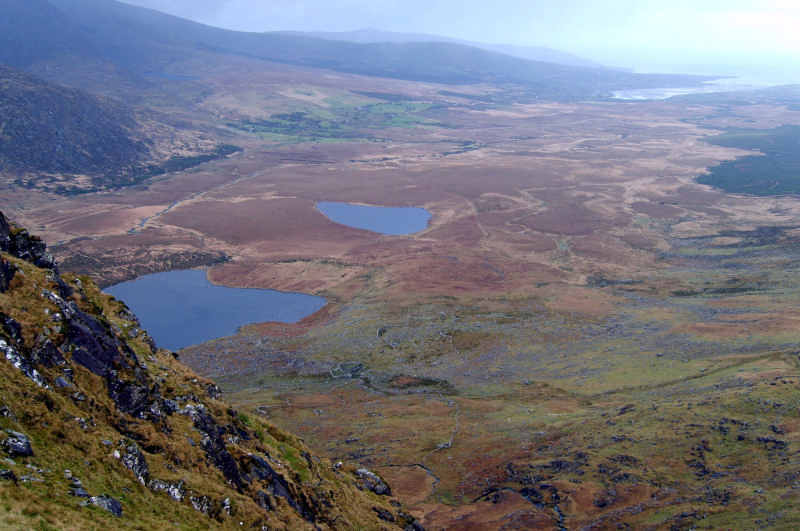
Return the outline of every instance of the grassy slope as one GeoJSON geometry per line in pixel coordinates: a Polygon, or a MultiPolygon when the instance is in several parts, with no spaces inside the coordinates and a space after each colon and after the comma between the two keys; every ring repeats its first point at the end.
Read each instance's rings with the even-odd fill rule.
{"type": "MultiPolygon", "coordinates": [[[[517,493],[531,501],[518,510],[556,524],[559,513],[565,527],[630,525],[635,528],[794,528],[800,521],[791,493],[800,477],[797,445],[800,429],[796,395],[800,377],[796,352],[797,238],[792,231],[762,229],[677,241],[664,260],[670,265],[648,283],[603,283],[589,290],[628,299],[611,318],[548,311],[546,299],[432,302],[400,310],[352,301],[339,321],[305,339],[259,346],[259,352],[285,349],[294,363],[276,362],[268,372],[258,365],[252,374],[228,375],[220,380],[233,401],[246,410],[264,412],[281,425],[291,425],[311,444],[332,457],[347,457],[389,471],[424,467],[436,481],[429,498],[477,515],[517,493]]],[[[427,524],[453,525],[419,504],[427,524]]],[[[247,337],[237,343],[220,341],[219,347],[248,353],[247,337]]],[[[210,356],[214,346],[204,345],[204,356],[210,356]]]]}

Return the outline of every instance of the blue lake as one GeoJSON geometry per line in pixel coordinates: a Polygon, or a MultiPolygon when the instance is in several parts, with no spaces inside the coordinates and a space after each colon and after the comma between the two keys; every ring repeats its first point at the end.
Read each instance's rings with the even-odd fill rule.
{"type": "Polygon", "coordinates": [[[369,206],[332,202],[320,202],[315,206],[332,221],[344,225],[390,235],[399,235],[410,234],[421,231],[427,228],[431,215],[426,209],[418,207],[391,207],[369,206]]]}
{"type": "Polygon", "coordinates": [[[296,322],[322,308],[327,303],[324,298],[298,293],[288,293],[271,290],[231,288],[214,285],[207,278],[205,272],[197,270],[182,270],[148,275],[109,287],[104,291],[123,301],[141,321],[141,325],[154,339],[158,346],[174,351],[217,338],[234,334],[241,325],[269,321],[296,322]]]}

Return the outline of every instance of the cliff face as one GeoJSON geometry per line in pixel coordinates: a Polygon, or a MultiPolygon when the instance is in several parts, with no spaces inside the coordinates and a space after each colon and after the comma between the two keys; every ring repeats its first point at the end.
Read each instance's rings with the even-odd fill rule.
{"type": "Polygon", "coordinates": [[[267,423],[237,413],[222,401],[218,387],[182,366],[171,352],[158,350],[123,303],[104,294],[86,277],[60,276],[43,243],[12,224],[0,213],[0,414],[0,528],[106,529],[127,526],[145,529],[172,527],[180,529],[218,528],[257,529],[376,529],[419,528],[390,495],[388,487],[370,471],[316,459],[299,439],[267,423]]]}

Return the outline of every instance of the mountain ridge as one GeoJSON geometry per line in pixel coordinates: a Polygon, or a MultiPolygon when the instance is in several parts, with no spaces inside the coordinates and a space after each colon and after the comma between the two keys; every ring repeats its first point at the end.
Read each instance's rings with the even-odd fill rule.
{"type": "MultiPolygon", "coordinates": [[[[93,0],[50,0],[52,4],[106,56],[118,67],[139,78],[148,72],[190,75],[198,60],[220,62],[225,55],[249,57],[270,62],[331,70],[349,74],[447,84],[501,83],[523,87],[528,98],[566,101],[603,97],[616,90],[699,83],[707,78],[696,76],[652,75],[631,74],[599,68],[587,68],[532,61],[492,51],[450,42],[364,44],[273,33],[247,33],[220,29],[150,10],[113,1],[100,2],[93,0]]],[[[16,29],[18,38],[8,37],[9,54],[24,36],[24,20],[12,22],[8,24],[16,29]]],[[[47,72],[55,79],[65,73],[47,72]]],[[[3,14],[10,20],[12,12],[3,14]]]]}
{"type": "Polygon", "coordinates": [[[540,46],[527,46],[503,44],[494,44],[477,42],[437,35],[421,33],[410,33],[386,31],[372,28],[363,28],[358,30],[334,32],[314,31],[279,31],[274,33],[281,33],[302,36],[306,36],[331,40],[339,40],[362,43],[393,42],[397,43],[410,42],[449,42],[488,50],[529,60],[554,63],[570,66],[609,69],[616,70],[600,63],[580,56],[559,50],[540,46]]]}

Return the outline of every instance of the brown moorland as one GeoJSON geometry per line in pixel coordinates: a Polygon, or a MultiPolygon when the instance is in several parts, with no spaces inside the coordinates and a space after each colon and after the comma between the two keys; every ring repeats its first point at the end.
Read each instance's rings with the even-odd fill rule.
{"type": "Polygon", "coordinates": [[[2,209],[50,242],[64,267],[88,271],[105,285],[149,272],[205,265],[211,281],[230,286],[298,290],[327,297],[328,307],[297,325],[269,323],[244,327],[241,334],[181,350],[181,360],[219,383],[237,407],[297,433],[318,453],[376,468],[426,529],[603,529],[626,525],[644,529],[792,527],[800,523],[792,498],[798,479],[797,347],[797,198],[729,195],[693,181],[710,166],[746,153],[702,141],[727,126],[762,128],[800,121],[800,113],[784,105],[735,107],[675,102],[608,102],[564,104],[487,105],[476,98],[494,87],[447,87],[359,77],[237,59],[225,68],[202,73],[215,91],[196,105],[218,124],[266,118],[282,111],[320,112],[381,103],[375,93],[401,94],[427,106],[390,114],[383,126],[363,125],[343,138],[308,138],[237,128],[235,142],[243,152],[123,190],[67,198],[16,189],[3,194],[2,209]],[[320,201],[427,208],[433,216],[427,229],[408,236],[390,236],[337,225],[314,207],[320,201]],[[774,230],[768,241],[759,229],[774,230]]]}

